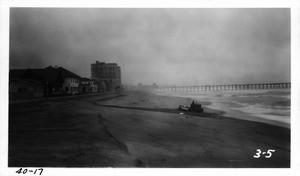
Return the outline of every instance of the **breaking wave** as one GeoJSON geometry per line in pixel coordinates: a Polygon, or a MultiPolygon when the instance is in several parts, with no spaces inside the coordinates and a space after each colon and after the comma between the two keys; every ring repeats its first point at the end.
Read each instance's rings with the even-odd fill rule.
{"type": "Polygon", "coordinates": [[[264,122],[269,121],[273,121],[286,124],[290,124],[290,97],[291,93],[289,89],[278,89],[276,90],[252,90],[230,91],[225,91],[195,92],[169,92],[168,95],[171,96],[189,97],[199,101],[207,101],[212,103],[208,107],[210,108],[224,111],[227,115],[231,117],[241,118],[252,118],[251,120],[261,121],[264,122]]]}

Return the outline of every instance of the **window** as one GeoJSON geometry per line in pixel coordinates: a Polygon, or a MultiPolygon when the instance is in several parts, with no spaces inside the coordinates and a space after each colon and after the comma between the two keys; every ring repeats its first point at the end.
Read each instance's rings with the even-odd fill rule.
{"type": "Polygon", "coordinates": [[[65,91],[68,92],[69,91],[69,87],[65,87],[65,91]]]}
{"type": "Polygon", "coordinates": [[[27,91],[27,87],[25,86],[21,86],[19,87],[18,88],[18,92],[26,92],[27,91]]]}

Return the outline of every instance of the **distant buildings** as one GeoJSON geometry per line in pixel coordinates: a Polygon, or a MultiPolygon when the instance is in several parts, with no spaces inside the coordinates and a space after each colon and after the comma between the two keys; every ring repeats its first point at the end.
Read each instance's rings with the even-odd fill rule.
{"type": "Polygon", "coordinates": [[[135,89],[137,90],[144,91],[149,91],[150,92],[154,90],[154,88],[158,87],[157,86],[157,85],[158,84],[154,83],[151,85],[143,85],[142,83],[138,83],[135,89]]]}
{"type": "Polygon", "coordinates": [[[68,94],[79,94],[79,82],[80,76],[77,75],[61,67],[55,68],[50,66],[43,69],[14,69],[10,70],[9,77],[9,93],[10,99],[26,99],[42,97],[54,96],[68,94]]]}
{"type": "Polygon", "coordinates": [[[92,78],[82,78],[76,74],[64,68],[60,67],[51,67],[51,66],[41,69],[11,69],[9,73],[9,98],[12,100],[26,99],[46,97],[68,95],[81,94],[96,93],[115,92],[121,90],[121,70],[119,66],[115,63],[106,63],[97,61],[95,64],[91,64],[91,68],[92,78]]]}
{"type": "Polygon", "coordinates": [[[94,79],[98,80],[100,83],[104,84],[106,93],[107,92],[112,92],[117,91],[121,89],[121,68],[115,63],[109,63],[95,61],[97,62],[93,64],[91,64],[91,78],[94,79]]]}
{"type": "Polygon", "coordinates": [[[99,84],[100,83],[96,80],[91,79],[87,78],[81,78],[80,81],[79,88],[79,92],[82,94],[92,93],[96,93],[98,92],[103,93],[104,91],[104,86],[99,84]]]}

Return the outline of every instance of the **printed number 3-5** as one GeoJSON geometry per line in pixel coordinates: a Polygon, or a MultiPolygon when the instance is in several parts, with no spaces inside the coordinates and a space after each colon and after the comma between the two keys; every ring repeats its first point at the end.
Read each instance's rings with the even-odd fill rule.
{"type": "MultiPolygon", "coordinates": [[[[268,154],[264,157],[267,158],[271,158],[272,154],[272,152],[275,152],[275,150],[269,149],[266,153],[268,154]]],[[[260,156],[262,152],[260,149],[255,150],[257,151],[256,155],[252,156],[255,158],[260,158],[260,156]]],[[[265,154],[265,152],[262,153],[265,154]]]]}

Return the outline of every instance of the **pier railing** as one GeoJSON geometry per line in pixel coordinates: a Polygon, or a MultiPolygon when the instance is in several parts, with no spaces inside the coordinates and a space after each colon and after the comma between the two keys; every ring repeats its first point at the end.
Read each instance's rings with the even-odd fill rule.
{"type": "Polygon", "coordinates": [[[291,83],[267,83],[263,84],[243,84],[223,85],[211,85],[191,86],[186,86],[166,85],[158,85],[154,87],[154,90],[163,91],[213,91],[240,90],[250,90],[269,89],[287,89],[291,88],[291,83]]]}

